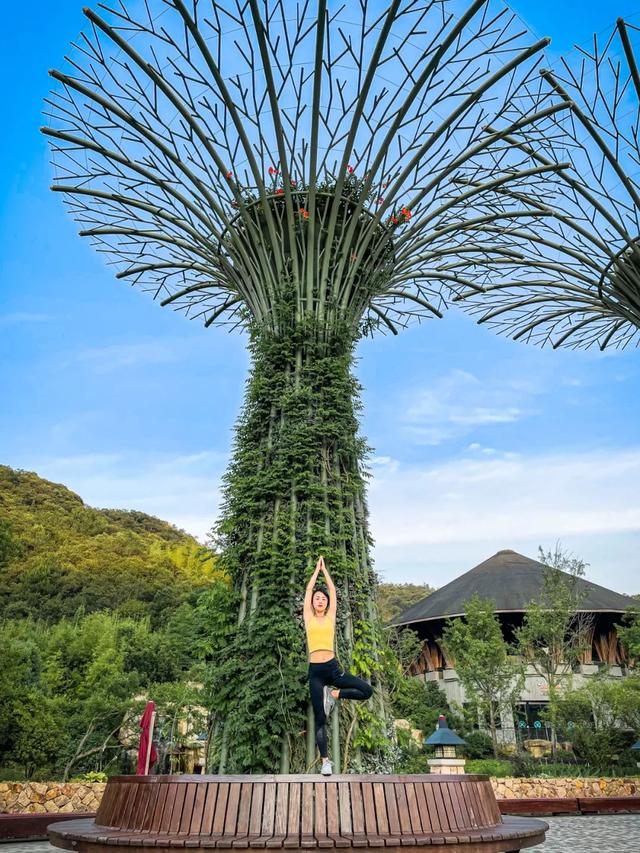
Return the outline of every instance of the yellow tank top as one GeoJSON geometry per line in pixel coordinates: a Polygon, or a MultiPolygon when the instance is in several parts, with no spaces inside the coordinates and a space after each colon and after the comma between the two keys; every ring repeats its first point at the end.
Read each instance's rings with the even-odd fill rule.
{"type": "Polygon", "coordinates": [[[307,635],[308,649],[310,653],[321,650],[326,650],[333,651],[334,647],[335,625],[333,619],[326,616],[321,619],[313,615],[308,619],[307,630],[307,635]]]}

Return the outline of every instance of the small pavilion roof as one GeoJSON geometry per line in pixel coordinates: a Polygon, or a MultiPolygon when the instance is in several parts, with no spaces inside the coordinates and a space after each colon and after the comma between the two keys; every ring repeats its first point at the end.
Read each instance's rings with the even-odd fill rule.
{"type": "MultiPolygon", "coordinates": [[[[475,594],[493,600],[497,613],[511,613],[524,612],[528,604],[539,595],[543,584],[544,564],[511,550],[501,550],[483,562],[413,605],[393,620],[392,624],[400,626],[463,615],[465,602],[475,594]]],[[[622,613],[629,608],[640,604],[637,600],[580,578],[577,582],[579,589],[585,593],[580,611],[591,612],[622,613]]]]}

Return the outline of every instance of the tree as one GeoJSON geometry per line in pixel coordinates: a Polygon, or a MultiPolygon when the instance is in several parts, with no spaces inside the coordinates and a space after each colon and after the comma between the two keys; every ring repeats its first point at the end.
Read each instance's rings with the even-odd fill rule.
{"type": "MultiPolygon", "coordinates": [[[[301,4],[300,14],[289,17],[281,0],[214,3],[210,15],[201,15],[196,0],[168,0],[85,13],[91,23],[68,70],[50,72],[59,85],[49,98],[50,137],[56,166],[54,190],[62,193],[81,228],[116,264],[118,275],[209,326],[221,321],[246,330],[252,363],[216,533],[223,566],[234,586],[236,624],[228,639],[224,688],[217,696],[224,722],[219,733],[220,771],[303,770],[315,761],[314,731],[308,720],[304,640],[299,611],[301,591],[318,554],[323,553],[339,589],[338,653],[343,661],[374,680],[374,697],[353,741],[374,744],[371,758],[380,765],[385,742],[372,731],[385,718],[366,493],[366,444],[359,433],[359,386],[352,373],[356,342],[377,331],[396,333],[411,321],[441,315],[440,284],[460,280],[456,267],[459,253],[491,253],[491,239],[480,246],[486,216],[476,218],[474,204],[488,186],[474,181],[479,161],[496,163],[489,185],[505,185],[515,178],[512,169],[501,172],[502,138],[511,127],[512,101],[523,81],[532,75],[544,40],[533,43],[505,7],[494,14],[487,0],[475,0],[460,17],[443,16],[440,1],[392,0],[383,11],[365,0],[344,19],[323,0],[301,4]],[[236,72],[239,55],[250,70],[248,77],[236,72]],[[492,120],[502,129],[485,130],[492,120]]],[[[350,725],[335,709],[332,743],[346,742],[350,725]]],[[[336,748],[331,758],[339,771],[342,758],[336,748]]]]}
{"type": "Polygon", "coordinates": [[[511,650],[504,638],[500,624],[494,612],[494,603],[475,595],[464,605],[464,617],[449,620],[444,630],[442,642],[448,657],[453,661],[468,698],[476,702],[483,716],[487,719],[493,743],[494,756],[498,755],[497,723],[499,718],[505,711],[510,711],[516,698],[521,691],[524,677],[521,664],[510,655],[511,650]]]}
{"type": "Polygon", "coordinates": [[[424,598],[435,590],[429,584],[421,584],[403,583],[399,584],[385,583],[379,583],[376,590],[377,601],[380,617],[383,623],[387,624],[404,611],[424,598]]]}
{"type": "Polygon", "coordinates": [[[544,680],[548,690],[549,716],[551,732],[552,749],[554,756],[557,749],[557,719],[559,703],[563,688],[570,684],[574,666],[578,664],[590,643],[589,632],[593,621],[590,613],[579,610],[586,594],[579,581],[585,574],[585,562],[565,552],[558,543],[553,551],[539,550],[539,559],[544,564],[543,583],[539,597],[527,606],[522,627],[516,631],[518,645],[524,658],[544,680]]]}
{"type": "Polygon", "coordinates": [[[616,625],[619,640],[628,652],[629,656],[636,661],[640,661],[640,609],[631,608],[625,615],[624,621],[624,625],[616,625]]]}

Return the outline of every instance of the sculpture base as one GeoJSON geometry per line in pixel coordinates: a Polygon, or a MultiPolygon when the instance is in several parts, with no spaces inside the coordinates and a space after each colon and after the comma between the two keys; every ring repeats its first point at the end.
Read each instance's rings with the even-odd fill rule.
{"type": "Polygon", "coordinates": [[[431,770],[431,774],[444,775],[456,775],[465,774],[465,759],[449,758],[438,758],[434,759],[429,759],[428,763],[431,770]]]}
{"type": "Polygon", "coordinates": [[[115,846],[126,846],[133,853],[148,853],[149,846],[166,853],[178,847],[273,848],[303,851],[320,847],[385,847],[397,853],[409,846],[440,853],[464,850],[473,853],[511,853],[543,842],[548,827],[543,821],[525,818],[502,818],[490,781],[485,775],[342,775],[180,776],[114,777],[109,780],[96,818],[57,823],[48,828],[51,844],[80,853],[112,853],[115,846]]]}

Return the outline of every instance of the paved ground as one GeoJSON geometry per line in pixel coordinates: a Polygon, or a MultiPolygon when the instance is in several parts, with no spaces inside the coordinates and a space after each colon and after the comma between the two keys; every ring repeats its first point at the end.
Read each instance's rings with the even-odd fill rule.
{"type": "MultiPolygon", "coordinates": [[[[615,815],[611,816],[556,817],[544,818],[551,826],[545,844],[531,849],[537,853],[595,853],[640,853],[640,815],[615,815]]],[[[10,843],[0,844],[0,853],[57,853],[57,849],[45,842],[10,843]]]]}
{"type": "Polygon", "coordinates": [[[543,845],[530,849],[544,853],[640,853],[640,815],[599,815],[595,816],[568,816],[543,818],[551,826],[546,841],[543,845]]]}

